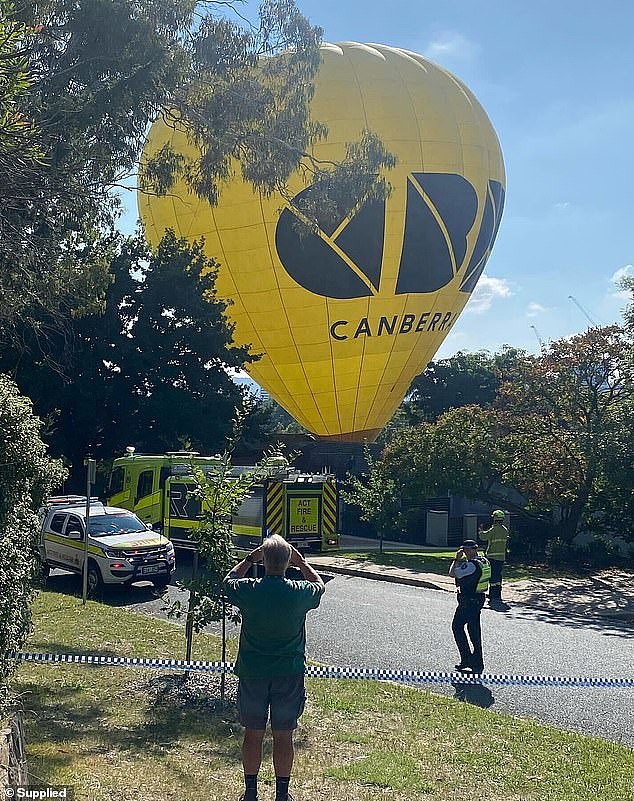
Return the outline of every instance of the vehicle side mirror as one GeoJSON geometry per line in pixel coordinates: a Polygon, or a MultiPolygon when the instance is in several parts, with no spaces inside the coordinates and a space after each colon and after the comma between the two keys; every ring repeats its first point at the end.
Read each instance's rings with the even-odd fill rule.
{"type": "Polygon", "coordinates": [[[68,538],[74,540],[83,540],[83,533],[80,531],[73,530],[75,531],[68,532],[67,535],[68,538]]]}
{"type": "Polygon", "coordinates": [[[146,526],[147,530],[152,531],[154,531],[153,526],[153,524],[149,523],[147,523],[146,526]]]}

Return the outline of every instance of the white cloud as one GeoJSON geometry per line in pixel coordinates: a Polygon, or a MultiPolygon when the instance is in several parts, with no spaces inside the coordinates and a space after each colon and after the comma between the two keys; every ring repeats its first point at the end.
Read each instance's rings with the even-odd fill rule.
{"type": "Polygon", "coordinates": [[[634,267],[631,263],[616,270],[610,278],[609,281],[611,285],[610,297],[627,300],[631,297],[630,292],[621,288],[620,284],[623,279],[627,277],[634,277],[634,267]]]}
{"type": "Polygon", "coordinates": [[[526,312],[526,317],[537,317],[538,315],[547,311],[547,308],[536,302],[530,302],[527,307],[526,312]]]}
{"type": "Polygon", "coordinates": [[[491,307],[494,299],[499,298],[505,299],[511,297],[513,293],[507,279],[491,277],[486,275],[482,275],[479,280],[468,304],[466,311],[479,314],[488,311],[491,307]]]}
{"type": "Polygon", "coordinates": [[[554,209],[559,212],[564,212],[568,209],[569,209],[571,205],[569,201],[563,201],[554,204],[554,209]]]}
{"type": "Polygon", "coordinates": [[[443,62],[447,60],[451,60],[464,62],[472,59],[479,51],[478,45],[471,41],[461,34],[455,31],[445,31],[439,35],[424,48],[424,55],[434,61],[438,61],[443,62]]]}

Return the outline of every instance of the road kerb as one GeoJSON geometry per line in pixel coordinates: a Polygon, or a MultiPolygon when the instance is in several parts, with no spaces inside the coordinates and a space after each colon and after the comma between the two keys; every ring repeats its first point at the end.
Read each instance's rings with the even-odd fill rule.
{"type": "Polygon", "coordinates": [[[403,571],[395,570],[391,571],[372,569],[339,564],[334,560],[322,560],[318,558],[311,561],[316,568],[343,575],[419,587],[436,590],[454,592],[453,582],[443,582],[430,574],[414,575],[408,575],[403,571]]]}

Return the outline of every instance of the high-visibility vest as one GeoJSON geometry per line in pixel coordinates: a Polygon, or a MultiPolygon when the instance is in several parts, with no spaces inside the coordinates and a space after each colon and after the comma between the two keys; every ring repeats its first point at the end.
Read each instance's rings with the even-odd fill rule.
{"type": "Polygon", "coordinates": [[[456,582],[458,586],[458,592],[460,596],[468,598],[475,597],[476,594],[488,592],[491,575],[491,567],[489,561],[483,556],[477,555],[473,559],[467,560],[463,560],[462,564],[469,562],[473,564],[480,569],[480,576],[476,582],[476,574],[472,573],[464,577],[456,576],[456,582]]]}
{"type": "Polygon", "coordinates": [[[500,523],[496,523],[489,529],[481,533],[481,539],[487,541],[486,555],[489,559],[493,559],[497,561],[505,561],[506,553],[506,546],[508,535],[508,529],[500,523]]]}
{"type": "Polygon", "coordinates": [[[477,556],[471,561],[477,562],[480,567],[482,572],[476,588],[476,593],[486,593],[489,588],[489,584],[491,576],[491,567],[488,559],[482,556],[477,556]]]}

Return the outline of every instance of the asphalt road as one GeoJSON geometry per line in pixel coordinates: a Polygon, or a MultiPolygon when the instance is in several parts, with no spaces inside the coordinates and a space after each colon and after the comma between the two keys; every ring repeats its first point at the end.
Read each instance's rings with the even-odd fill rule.
{"type": "MultiPolygon", "coordinates": [[[[451,593],[338,575],[328,585],[320,608],[310,613],[307,620],[308,654],[313,661],[340,666],[428,670],[452,670],[458,659],[450,628],[455,602],[451,593]]],[[[505,613],[484,608],[482,616],[486,672],[558,675],[631,676],[634,663],[634,638],[631,628],[611,622],[564,623],[527,608],[516,607],[505,613]]],[[[459,696],[473,703],[506,713],[531,717],[565,729],[574,730],[634,746],[634,691],[627,689],[463,686],[457,690],[448,685],[428,685],[431,691],[459,696]]],[[[103,601],[151,616],[165,617],[165,603],[155,597],[150,587],[137,586],[108,592],[103,601]]],[[[60,574],[51,578],[51,589],[67,590],[76,578],[60,574]]],[[[171,586],[170,597],[178,597],[182,592],[171,586]]],[[[218,625],[209,629],[218,632],[218,625]]]]}
{"type": "MultiPolygon", "coordinates": [[[[309,616],[307,623],[308,649],[311,658],[327,664],[424,670],[452,670],[458,658],[450,627],[456,600],[450,593],[349,577],[337,576],[328,586],[320,608],[309,616]]],[[[632,676],[634,663],[634,641],[630,627],[615,628],[613,624],[583,627],[563,625],[559,622],[549,622],[525,607],[502,613],[487,609],[482,612],[485,672],[504,673],[609,676],[632,676]]],[[[556,726],[634,745],[634,691],[621,689],[594,689],[527,687],[470,687],[463,685],[470,701],[498,711],[535,718],[556,726]]],[[[429,685],[433,691],[454,694],[454,689],[447,685],[429,685]]]]}

